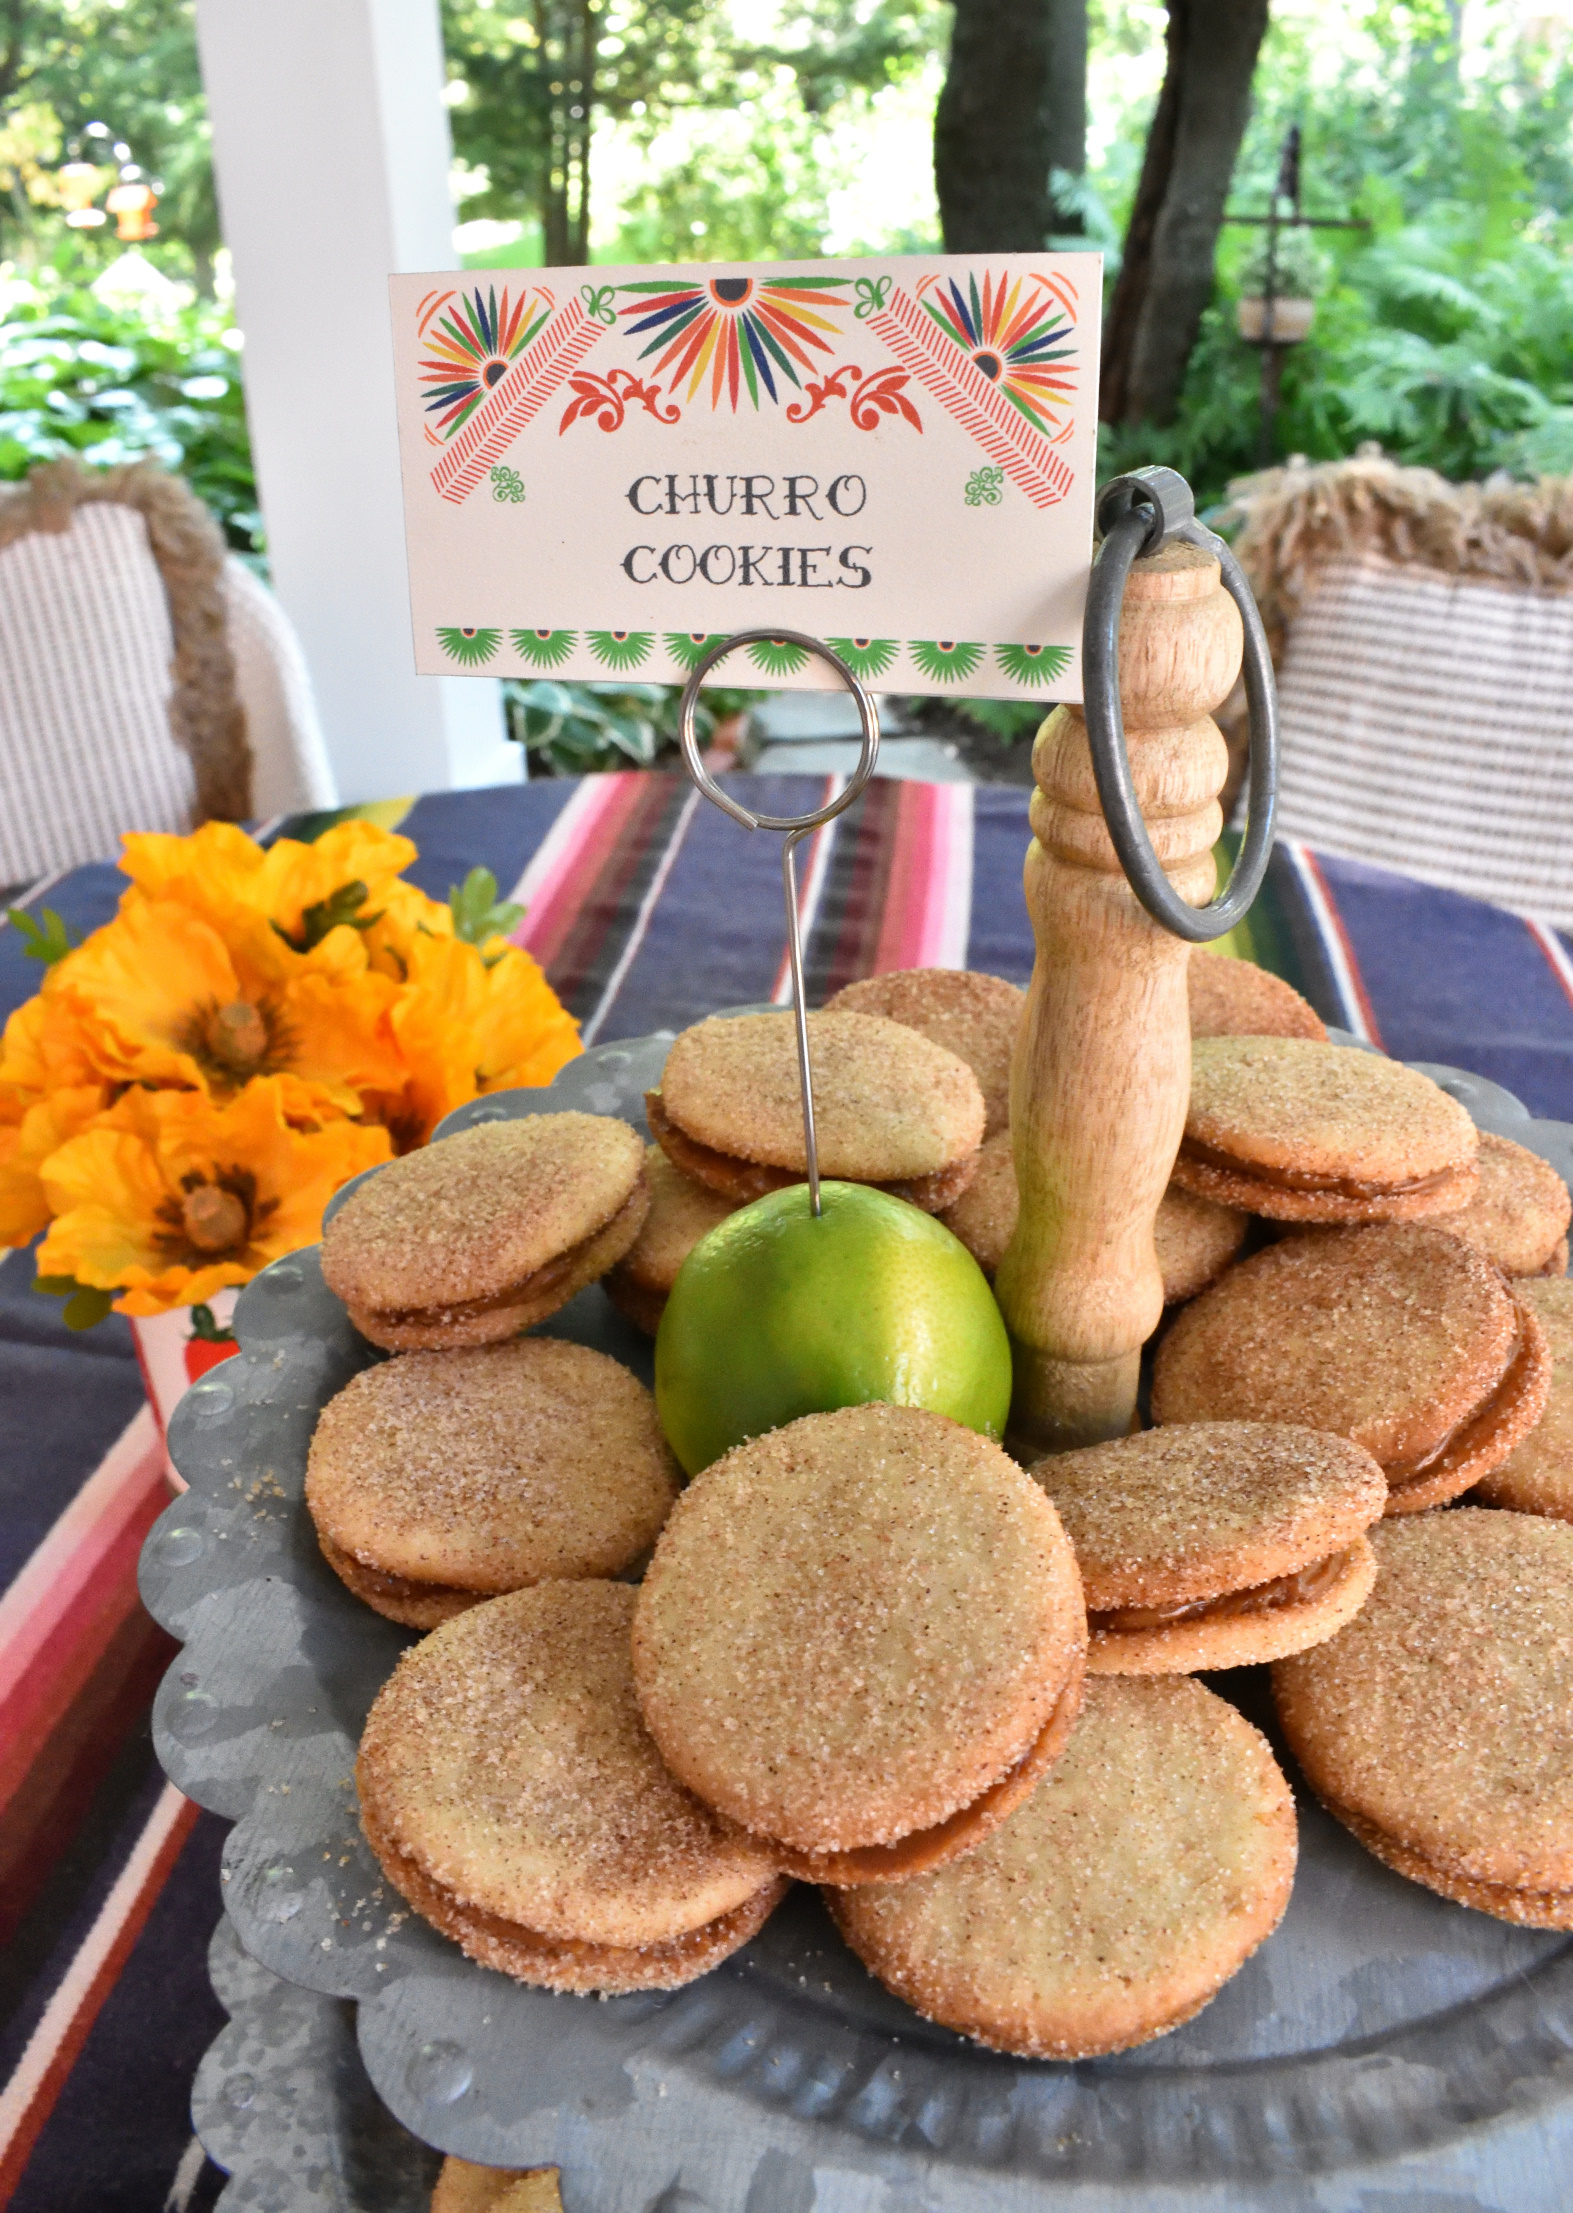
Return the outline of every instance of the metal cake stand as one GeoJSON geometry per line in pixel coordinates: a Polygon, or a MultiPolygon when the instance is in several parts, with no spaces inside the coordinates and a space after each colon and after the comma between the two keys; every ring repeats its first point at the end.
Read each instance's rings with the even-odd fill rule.
{"type": "MultiPolygon", "coordinates": [[[[877,1986],[837,1939],[814,1893],[799,1887],[750,1946],[688,1990],[604,2000],[551,1996],[475,1966],[401,1905],[360,1837],[351,1772],[365,1711],[411,1636],[357,1603],[322,1562],[302,1499],[307,1444],[322,1405],[375,1355],[323,1284],[314,1249],[274,1264],[244,1291],[235,1315],[241,1353],[190,1390],[171,1424],[171,1451],[192,1489],[163,1514],[144,1547],[141,1589],[151,1611],[184,1645],[155,1702],[155,1744],[172,1781],[235,1825],[225,1855],[225,1907],[248,1964],[220,1927],[216,1988],[235,2017],[202,2067],[195,2107],[205,2142],[234,2173],[225,2207],[418,2205],[375,2162],[410,2139],[499,2166],[559,2165],[567,2213],[1024,2213],[1045,2203],[1163,2213],[1252,2205],[1393,2213],[1536,2212],[1567,2204],[1573,2165],[1573,1941],[1455,1907],[1385,1869],[1303,1796],[1299,1876],[1284,1924],[1194,2022],[1135,2053],[1070,2065],[992,2056],[925,2022],[877,1986]],[[365,2073],[392,2118],[373,2123],[348,2046],[351,2008],[365,2073]]],[[[571,1107],[643,1121],[642,1093],[658,1080],[669,1036],[590,1050],[545,1089],[477,1100],[439,1130],[571,1107]]],[[[1501,1088],[1451,1069],[1426,1068],[1481,1124],[1530,1146],[1573,1182],[1573,1125],[1535,1121],[1501,1088]]],[[[619,1356],[648,1379],[650,1347],[592,1288],[545,1327],[619,1356]]],[[[1211,1679],[1273,1735],[1262,1669],[1211,1679]]]]}

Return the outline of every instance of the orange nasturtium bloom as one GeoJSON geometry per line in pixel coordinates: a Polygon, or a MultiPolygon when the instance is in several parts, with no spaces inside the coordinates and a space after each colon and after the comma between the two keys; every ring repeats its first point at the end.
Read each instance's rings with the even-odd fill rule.
{"type": "Polygon", "coordinates": [[[401,1145],[426,1140],[441,1117],[480,1094],[508,1088],[543,1086],[581,1050],[577,1027],[530,953],[498,942],[486,951],[451,935],[415,938],[409,947],[409,983],[394,1005],[390,1019],[408,1071],[402,1103],[391,1114],[401,1145]]]}
{"type": "Polygon", "coordinates": [[[288,1080],[259,1078],[223,1107],[200,1092],[130,1090],[85,1133],[69,1139],[45,1162],[42,1179],[55,1220],[38,1254],[38,1272],[121,1293],[116,1311],[145,1316],[208,1300],[221,1288],[245,1283],[271,1261],[318,1239],[326,1200],[351,1176],[390,1157],[387,1131],[336,1119],[310,1132],[291,1125],[288,1080]]]}
{"type": "Polygon", "coordinates": [[[0,1043],[0,1246],[23,1246],[49,1222],[50,1210],[39,1173],[43,1163],[66,1139],[80,1133],[110,1104],[114,1094],[95,1066],[89,1044],[68,1007],[39,996],[12,1012],[0,1043]]]}

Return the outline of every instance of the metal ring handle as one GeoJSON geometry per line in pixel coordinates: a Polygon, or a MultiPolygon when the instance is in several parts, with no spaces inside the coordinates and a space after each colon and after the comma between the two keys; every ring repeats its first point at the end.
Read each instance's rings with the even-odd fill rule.
{"type": "Polygon", "coordinates": [[[701,793],[745,828],[785,832],[782,871],[804,1125],[805,1155],[811,1212],[817,1217],[822,1210],[809,1048],[801,934],[794,860],[796,846],[802,838],[842,813],[863,792],[877,765],[880,736],[877,710],[870,694],[846,662],[822,641],[799,631],[760,628],[733,634],[706,652],[691,671],[680,699],[679,738],[687,772],[701,793]],[[713,779],[699,755],[694,715],[703,679],[713,667],[739,646],[761,641],[798,644],[830,665],[857,700],[863,744],[857,768],[843,789],[819,810],[797,817],[774,817],[753,812],[734,799],[713,779]]]}
{"type": "Polygon", "coordinates": [[[1175,471],[1152,468],[1114,481],[1101,494],[1097,516],[1105,534],[1091,573],[1083,634],[1085,713],[1095,779],[1107,827],[1130,885],[1149,914],[1172,933],[1192,943],[1209,943],[1239,924],[1261,887],[1272,847],[1277,784],[1278,731],[1275,683],[1265,632],[1248,581],[1227,544],[1195,519],[1190,489],[1175,471]],[[1244,674],[1250,726],[1250,760],[1246,835],[1227,884],[1209,905],[1198,909],[1179,898],[1153,848],[1136,793],[1128,759],[1118,685],[1118,639],[1125,584],[1133,562],[1177,538],[1197,546],[1219,562],[1222,583],[1241,613],[1244,630],[1244,674]]]}

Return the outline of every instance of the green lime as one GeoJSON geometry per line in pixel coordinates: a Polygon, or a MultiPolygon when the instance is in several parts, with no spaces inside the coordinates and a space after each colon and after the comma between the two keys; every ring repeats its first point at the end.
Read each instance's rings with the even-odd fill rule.
{"type": "Polygon", "coordinates": [[[671,1290],[656,1339],[655,1391],[664,1433],[690,1476],[745,1439],[811,1413],[875,1401],[927,1408],[998,1439],[1007,1417],[1013,1376],[1007,1334],[989,1285],[971,1255],[947,1228],[911,1205],[865,1185],[830,1180],[821,1185],[823,1213],[815,1219],[805,1185],[791,1186],[741,1209],[707,1234],[687,1257],[671,1290]]]}

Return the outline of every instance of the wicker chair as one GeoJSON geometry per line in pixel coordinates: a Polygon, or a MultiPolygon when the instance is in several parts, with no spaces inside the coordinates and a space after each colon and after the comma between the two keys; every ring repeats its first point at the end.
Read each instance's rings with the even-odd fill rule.
{"type": "Polygon", "coordinates": [[[147,461],[95,473],[64,461],[41,467],[22,485],[0,488],[0,885],[18,885],[57,869],[114,854],[123,830],[185,831],[209,819],[233,820],[334,803],[333,779],[300,649],[277,602],[242,562],[227,554],[214,521],[187,487],[147,461]]]}
{"type": "Polygon", "coordinates": [[[1573,480],[1453,485],[1426,470],[1402,468],[1369,449],[1344,463],[1276,469],[1231,487],[1232,519],[1244,523],[1234,545],[1263,609],[1278,666],[1283,739],[1280,823],[1285,834],[1500,904],[1564,928],[1573,927],[1573,480]]]}

